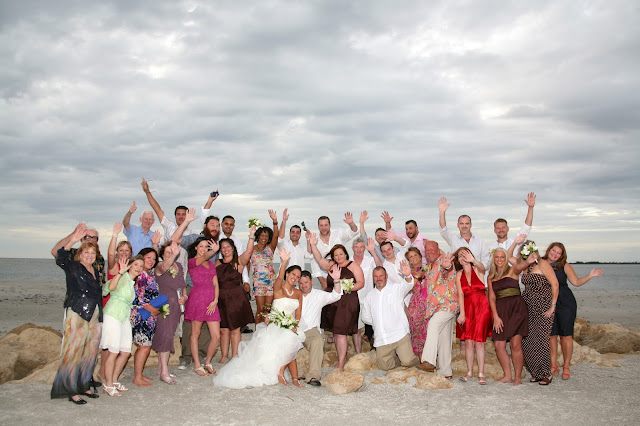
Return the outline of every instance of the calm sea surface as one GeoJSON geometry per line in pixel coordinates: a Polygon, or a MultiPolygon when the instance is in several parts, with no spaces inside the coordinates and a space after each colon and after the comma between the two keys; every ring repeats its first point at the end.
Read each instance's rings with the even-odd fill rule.
{"type": "MultiPolygon", "coordinates": [[[[64,273],[55,263],[55,259],[26,259],[0,258],[0,281],[11,281],[16,282],[25,281],[64,282],[64,273]]],[[[593,279],[583,287],[573,290],[582,291],[593,289],[640,290],[640,265],[636,264],[620,265],[605,264],[601,265],[573,265],[579,277],[585,275],[595,266],[605,270],[604,276],[593,279]]],[[[278,267],[276,264],[276,272],[278,267]]]]}

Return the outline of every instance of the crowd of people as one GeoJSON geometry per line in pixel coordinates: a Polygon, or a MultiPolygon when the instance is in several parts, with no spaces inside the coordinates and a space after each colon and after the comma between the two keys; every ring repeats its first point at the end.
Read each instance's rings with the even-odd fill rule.
{"type": "Polygon", "coordinates": [[[154,380],[143,373],[151,348],[158,353],[158,379],[172,386],[177,377],[169,371],[169,354],[174,351],[174,335],[181,334],[180,370],[193,363],[193,371],[200,376],[214,375],[213,386],[241,388],[280,384],[302,387],[295,358],[302,347],[309,351],[309,367],[303,380],[310,386],[321,386],[324,342],[335,343],[338,360],[334,367],[342,371],[347,360],[348,336],[352,338],[355,351],[361,353],[363,338],[375,349],[377,365],[382,370],[411,365],[450,378],[454,329],[469,370],[460,380],[470,382],[477,359],[479,385],[488,384],[484,372],[486,340],[491,336],[504,375],[498,382],[521,384],[524,366],[534,382],[547,386],[558,373],[557,336],[564,356],[562,379],[569,379],[573,329],[577,306],[567,282],[579,287],[604,272],[598,269],[580,278],[568,263],[564,244],[552,242],[542,257],[533,241],[526,240],[532,226],[536,194],[527,194],[527,217],[515,238],[509,238],[507,221],[501,218],[494,222],[495,241],[488,243],[471,232],[472,224],[469,215],[459,215],[456,233],[447,229],[446,212],[450,206],[445,197],[438,201],[440,233],[448,245],[447,251],[420,233],[416,220],[406,220],[404,233],[392,228],[393,217],[385,210],[381,216],[385,224],[369,238],[366,231],[367,211],[361,213],[358,227],[349,211],[344,216],[345,228],[333,228],[328,216],[319,216],[317,234],[298,225],[290,226],[288,240],[285,236],[289,212],[285,208],[279,221],[275,210],[269,210],[272,228],[258,223],[251,226],[246,244],[234,235],[235,219],[227,214],[221,220],[210,211],[220,193],[211,191],[200,213],[201,232],[188,227],[198,219],[195,209],[180,205],[174,209],[174,220],[166,216],[143,178],[141,186],[153,211],[142,212],[139,226],[130,221],[137,208],[134,201],[121,222],[114,225],[106,265],[98,247],[98,232],[82,223],[53,247],[52,254],[66,275],[64,334],[61,358],[50,397],[66,397],[77,405],[88,402],[81,397],[96,398],[100,385],[106,395],[117,397],[129,390],[119,379],[135,344],[133,385],[149,387],[154,380]],[[222,367],[216,373],[212,361],[220,345],[222,367]],[[241,333],[255,323],[252,338],[242,343],[241,333]],[[164,232],[150,231],[157,215],[164,232]],[[100,356],[101,362],[97,380],[92,374],[100,356]],[[273,258],[280,257],[280,269],[276,275],[273,258]],[[352,240],[353,260],[344,245],[352,240]],[[117,242],[122,230],[128,240],[117,242]],[[255,314],[250,303],[252,296],[256,302],[255,314]],[[322,289],[313,288],[314,277],[322,289]],[[312,271],[304,270],[308,260],[312,271]]]}

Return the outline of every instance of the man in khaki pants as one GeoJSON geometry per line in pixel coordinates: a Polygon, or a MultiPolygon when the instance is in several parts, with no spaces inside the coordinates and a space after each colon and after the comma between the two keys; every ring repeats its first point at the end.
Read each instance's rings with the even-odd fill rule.
{"type": "Polygon", "coordinates": [[[320,332],[320,321],[322,308],[327,305],[337,301],[342,297],[342,288],[340,285],[334,286],[334,291],[327,292],[312,288],[312,275],[307,271],[303,271],[299,283],[299,287],[303,294],[303,300],[300,324],[304,327],[305,337],[304,346],[309,352],[309,370],[306,376],[309,385],[316,386],[320,386],[321,370],[324,354],[324,340],[320,332]]]}
{"type": "Polygon", "coordinates": [[[400,365],[409,367],[417,365],[419,361],[413,351],[409,334],[409,324],[404,308],[403,298],[413,289],[414,282],[408,262],[404,259],[400,264],[400,271],[404,279],[399,282],[391,282],[387,284],[387,272],[384,267],[378,266],[373,271],[373,280],[376,288],[369,292],[364,301],[362,317],[362,321],[373,326],[375,338],[374,345],[376,349],[377,366],[382,370],[390,370],[400,365]]]}

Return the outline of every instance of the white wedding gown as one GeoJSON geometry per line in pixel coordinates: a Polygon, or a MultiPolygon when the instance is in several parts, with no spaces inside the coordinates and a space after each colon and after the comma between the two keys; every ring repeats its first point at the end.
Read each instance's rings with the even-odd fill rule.
{"type": "MultiPolygon", "coordinates": [[[[272,385],[278,383],[278,375],[280,368],[295,359],[299,350],[303,347],[302,343],[305,339],[305,334],[301,331],[297,334],[288,329],[282,328],[274,324],[265,325],[261,323],[257,327],[250,341],[240,343],[237,356],[233,358],[221,368],[213,379],[214,386],[225,387],[237,389],[267,385],[272,385]]],[[[299,305],[298,299],[281,298],[273,300],[272,310],[276,309],[295,316],[294,314],[299,305]]],[[[297,328],[302,331],[302,323],[297,328]]]]}

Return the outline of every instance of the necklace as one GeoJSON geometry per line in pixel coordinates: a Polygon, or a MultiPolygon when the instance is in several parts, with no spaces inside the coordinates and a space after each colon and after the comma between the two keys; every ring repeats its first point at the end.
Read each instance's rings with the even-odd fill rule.
{"type": "Polygon", "coordinates": [[[294,293],[293,288],[290,294],[289,291],[286,289],[287,288],[283,286],[283,288],[285,292],[289,297],[293,296],[294,293]]]}

